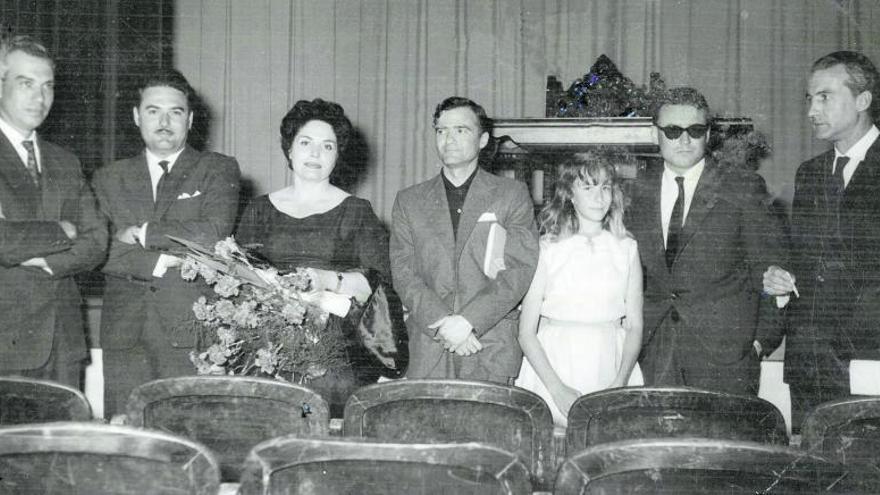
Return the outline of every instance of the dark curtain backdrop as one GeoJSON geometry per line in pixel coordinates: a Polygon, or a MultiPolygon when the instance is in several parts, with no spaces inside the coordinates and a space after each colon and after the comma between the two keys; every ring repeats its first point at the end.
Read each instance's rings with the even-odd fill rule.
{"type": "Polygon", "coordinates": [[[753,117],[759,130],[768,135],[775,152],[761,169],[773,193],[787,201],[791,198],[794,172],[799,162],[823,149],[824,144],[812,140],[802,101],[809,64],[824,53],[843,48],[861,50],[880,63],[880,2],[867,0],[263,0],[178,0],[175,8],[174,61],[200,91],[213,112],[207,147],[237,156],[256,193],[282,188],[290,179],[279,147],[278,126],[282,117],[297,99],[320,97],[340,102],[364,136],[369,168],[355,192],[371,201],[380,216],[388,220],[396,191],[437,173],[430,120],[434,105],[448,95],[459,94],[477,100],[495,117],[544,117],[546,75],[557,75],[565,85],[584,73],[598,56],[605,53],[638,85],[646,82],[651,71],[659,71],[669,85],[692,85],[704,91],[715,111],[723,115],[753,117]]]}
{"type": "Polygon", "coordinates": [[[52,110],[39,132],[47,138],[73,151],[81,160],[87,174],[107,162],[138,152],[143,145],[132,119],[132,91],[140,75],[172,63],[173,0],[160,0],[131,2],[116,0],[0,0],[0,23],[9,32],[34,36],[46,46],[55,61],[56,93],[52,110]]]}

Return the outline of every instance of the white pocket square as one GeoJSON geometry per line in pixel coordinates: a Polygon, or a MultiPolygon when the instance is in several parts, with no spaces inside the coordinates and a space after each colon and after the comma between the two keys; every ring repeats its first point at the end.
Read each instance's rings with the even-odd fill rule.
{"type": "Polygon", "coordinates": [[[202,194],[201,193],[198,189],[194,193],[190,194],[185,192],[180,194],[177,198],[178,200],[195,198],[196,197],[202,194]]]}
{"type": "Polygon", "coordinates": [[[496,222],[498,221],[494,213],[492,212],[485,212],[478,218],[478,222],[496,222]]]}

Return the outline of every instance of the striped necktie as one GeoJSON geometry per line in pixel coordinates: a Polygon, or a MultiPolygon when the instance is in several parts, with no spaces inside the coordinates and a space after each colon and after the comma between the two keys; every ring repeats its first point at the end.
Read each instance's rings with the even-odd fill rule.
{"type": "Polygon", "coordinates": [[[29,140],[22,141],[22,146],[27,150],[27,155],[26,168],[35,186],[40,188],[40,173],[38,167],[33,141],[29,140]]]}

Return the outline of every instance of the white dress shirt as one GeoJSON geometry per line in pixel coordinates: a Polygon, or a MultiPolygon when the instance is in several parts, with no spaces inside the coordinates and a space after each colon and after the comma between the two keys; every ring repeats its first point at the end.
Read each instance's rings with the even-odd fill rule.
{"type": "Polygon", "coordinates": [[[40,149],[38,144],[36,131],[32,130],[30,134],[26,136],[22,135],[19,131],[0,117],[0,130],[10,142],[21,160],[22,166],[26,168],[28,154],[27,149],[23,146],[22,142],[28,140],[33,142],[37,163],[37,168],[38,172],[42,173],[41,160],[41,156],[40,149]]]}
{"type": "Polygon", "coordinates": [[[845,156],[849,158],[848,162],[844,167],[843,172],[844,188],[848,185],[852,176],[860,163],[863,161],[868,150],[880,135],[880,130],[873,124],[866,134],[847,150],[843,151],[838,150],[835,145],[835,160],[832,165],[833,169],[838,157],[845,156]]]}
{"type": "MultiPolygon", "coordinates": [[[[145,151],[148,169],[150,176],[154,202],[156,201],[157,188],[159,180],[165,172],[159,164],[163,160],[168,162],[167,169],[169,174],[178,158],[183,151],[183,147],[182,149],[167,157],[163,158],[158,157],[148,150],[145,151]]],[[[171,255],[161,254],[156,264],[152,273],[153,276],[159,278],[163,277],[167,270],[167,264],[175,258],[171,255]]],[[[148,221],[141,226],[138,236],[138,240],[142,247],[145,247],[146,235],[148,221]]]]}
{"type": "MultiPolygon", "coordinates": [[[[675,179],[677,174],[670,169],[668,165],[664,164],[664,170],[661,183],[661,217],[664,246],[666,242],[673,209],[678,197],[678,187],[675,179]]],[[[705,159],[702,159],[682,175],[684,178],[683,188],[685,193],[683,213],[683,227],[687,222],[687,217],[694,193],[701,175],[705,167],[705,159]]]]}

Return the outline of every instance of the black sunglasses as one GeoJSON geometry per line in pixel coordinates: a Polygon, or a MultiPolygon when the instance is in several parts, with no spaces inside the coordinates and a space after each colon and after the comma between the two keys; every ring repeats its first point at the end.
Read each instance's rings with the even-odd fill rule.
{"type": "Polygon", "coordinates": [[[668,139],[673,140],[678,139],[685,130],[692,139],[698,139],[705,136],[710,126],[703,124],[696,124],[685,128],[673,125],[664,127],[658,127],[668,139]]]}

